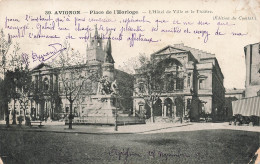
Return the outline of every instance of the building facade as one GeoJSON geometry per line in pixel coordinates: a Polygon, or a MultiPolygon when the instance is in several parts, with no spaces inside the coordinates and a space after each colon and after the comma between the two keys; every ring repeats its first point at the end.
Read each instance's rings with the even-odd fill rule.
{"type": "MultiPolygon", "coordinates": [[[[39,65],[30,71],[32,77],[33,87],[32,91],[29,96],[29,101],[25,111],[22,110],[18,100],[12,100],[9,104],[10,118],[12,118],[12,113],[17,111],[17,116],[30,114],[33,119],[38,119],[42,120],[47,118],[50,119],[59,119],[69,114],[70,107],[70,103],[66,96],[66,87],[63,79],[68,79],[68,86],[78,85],[82,82],[74,76],[75,71],[71,70],[80,70],[83,76],[87,76],[91,72],[97,73],[96,80],[87,79],[82,86],[81,91],[73,103],[73,114],[77,117],[87,117],[90,112],[98,108],[93,100],[93,96],[97,95],[100,89],[99,86],[101,78],[110,86],[116,81],[117,88],[120,95],[120,99],[119,108],[125,112],[131,112],[132,104],[133,76],[114,68],[114,61],[112,54],[111,39],[108,40],[106,46],[104,46],[101,37],[100,37],[96,28],[94,36],[90,38],[86,51],[86,55],[83,59],[85,64],[73,66],[65,68],[65,71],[58,67],[53,67],[43,63],[39,65]],[[62,73],[65,74],[62,78],[62,73]]],[[[111,92],[110,88],[106,88],[111,92]]]]}
{"type": "MultiPolygon", "coordinates": [[[[151,55],[151,63],[153,63],[158,71],[150,78],[153,79],[150,89],[157,93],[159,98],[153,105],[153,110],[154,116],[165,117],[178,118],[186,116],[191,118],[193,120],[198,120],[202,115],[206,113],[210,115],[215,119],[219,119],[223,115],[223,111],[225,99],[225,90],[223,84],[224,77],[221,70],[215,55],[200,50],[185,46],[182,44],[177,44],[172,46],[167,46],[156,52],[151,55]]],[[[144,115],[149,118],[150,116],[150,109],[145,100],[147,95],[144,94],[149,87],[147,84],[147,80],[144,69],[136,69],[135,78],[135,89],[133,99],[133,113],[137,115],[144,115]]]]}
{"type": "Polygon", "coordinates": [[[244,47],[245,56],[246,68],[246,74],[245,89],[245,95],[246,97],[250,97],[259,96],[260,94],[260,43],[256,43],[254,44],[250,44],[244,47]]]}

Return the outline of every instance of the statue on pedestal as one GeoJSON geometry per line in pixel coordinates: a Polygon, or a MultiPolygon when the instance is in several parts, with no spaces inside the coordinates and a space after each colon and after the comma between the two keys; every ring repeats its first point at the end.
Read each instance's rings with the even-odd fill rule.
{"type": "Polygon", "coordinates": [[[107,78],[108,77],[104,77],[104,76],[99,80],[97,94],[105,95],[116,94],[118,93],[118,87],[116,81],[115,79],[115,81],[111,83],[107,78]]]}
{"type": "Polygon", "coordinates": [[[114,82],[112,82],[111,86],[112,94],[118,94],[118,90],[119,90],[116,79],[114,82]]]}

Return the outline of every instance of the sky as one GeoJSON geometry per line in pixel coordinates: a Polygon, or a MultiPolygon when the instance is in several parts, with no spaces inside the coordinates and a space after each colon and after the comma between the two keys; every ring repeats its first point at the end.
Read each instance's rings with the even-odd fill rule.
{"type": "MultiPolygon", "coordinates": [[[[147,56],[168,45],[183,43],[184,45],[214,54],[218,60],[219,64],[224,75],[224,86],[227,88],[244,88],[245,80],[245,66],[244,47],[249,44],[258,43],[260,36],[259,20],[260,18],[260,2],[256,0],[217,0],[213,1],[203,0],[179,0],[171,1],[167,0],[161,1],[136,0],[126,1],[121,0],[81,1],[54,0],[50,1],[6,1],[4,0],[0,2],[0,27],[6,35],[6,40],[8,34],[13,37],[12,42],[19,43],[20,47],[18,55],[24,56],[28,56],[31,69],[42,62],[37,57],[44,55],[59,49],[66,39],[71,44],[71,48],[80,52],[82,59],[86,57],[86,48],[89,44],[88,36],[94,35],[94,29],[96,23],[99,33],[108,37],[111,30],[112,44],[112,52],[115,62],[115,67],[123,66],[128,60],[137,56],[141,53],[145,53],[147,56]],[[80,14],[76,12],[68,15],[62,11],[80,11],[80,14]],[[33,38],[40,32],[42,38],[33,38]],[[46,37],[55,35],[60,38],[46,38],[46,37]],[[17,28],[20,28],[19,33],[17,28]]],[[[9,52],[12,52],[12,45],[9,52]]],[[[104,44],[106,43],[106,39],[104,39],[104,44]]]]}

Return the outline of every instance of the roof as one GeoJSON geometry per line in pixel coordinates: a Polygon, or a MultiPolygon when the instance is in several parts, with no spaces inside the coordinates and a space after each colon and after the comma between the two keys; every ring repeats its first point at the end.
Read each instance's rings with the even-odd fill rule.
{"type": "Polygon", "coordinates": [[[44,67],[52,68],[52,67],[44,63],[42,63],[38,65],[31,70],[33,71],[34,70],[38,70],[44,67]]]}
{"type": "Polygon", "coordinates": [[[195,56],[188,50],[177,47],[171,45],[167,45],[169,46],[166,46],[159,50],[151,54],[151,59],[155,58],[156,57],[167,55],[177,54],[181,54],[185,53],[189,54],[189,57],[193,59],[190,60],[193,60],[197,62],[197,60],[195,56]]]}
{"type": "Polygon", "coordinates": [[[260,42],[257,43],[249,44],[244,47],[245,48],[251,45],[255,45],[260,44],[260,42]]]}
{"type": "Polygon", "coordinates": [[[244,116],[250,116],[254,115],[256,116],[260,116],[260,97],[258,96],[254,97],[251,97],[242,99],[235,101],[232,102],[233,115],[238,114],[240,114],[244,116]]]}
{"type": "Polygon", "coordinates": [[[189,51],[177,48],[173,46],[169,45],[151,54],[152,55],[157,55],[162,53],[163,51],[164,55],[166,52],[167,54],[170,53],[178,53],[185,52],[189,52],[189,51]]]}
{"type": "Polygon", "coordinates": [[[176,48],[179,48],[183,50],[190,51],[194,56],[197,60],[204,59],[215,58],[215,55],[211,53],[209,53],[205,51],[204,51],[194,48],[186,46],[185,47],[183,43],[180,44],[174,44],[175,49],[176,48]]]}

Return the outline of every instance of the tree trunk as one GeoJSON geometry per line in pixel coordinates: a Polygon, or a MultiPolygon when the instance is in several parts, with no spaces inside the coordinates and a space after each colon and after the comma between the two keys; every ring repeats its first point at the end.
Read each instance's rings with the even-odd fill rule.
{"type": "Polygon", "coordinates": [[[73,101],[70,101],[70,108],[69,121],[69,129],[72,129],[72,118],[73,120],[72,109],[73,101]]]}
{"type": "Polygon", "coordinates": [[[13,120],[12,124],[15,125],[16,125],[16,116],[15,103],[15,98],[14,100],[14,107],[13,116],[13,120]]]}
{"type": "Polygon", "coordinates": [[[153,108],[153,102],[151,102],[151,122],[154,123],[154,119],[153,108]]]}
{"type": "Polygon", "coordinates": [[[9,114],[8,105],[5,101],[4,106],[6,117],[5,116],[6,123],[6,127],[7,127],[11,126],[9,124],[9,114]]]}
{"type": "Polygon", "coordinates": [[[27,109],[23,109],[24,114],[24,118],[25,126],[27,124],[26,117],[26,112],[25,114],[26,110],[27,109]]]}

